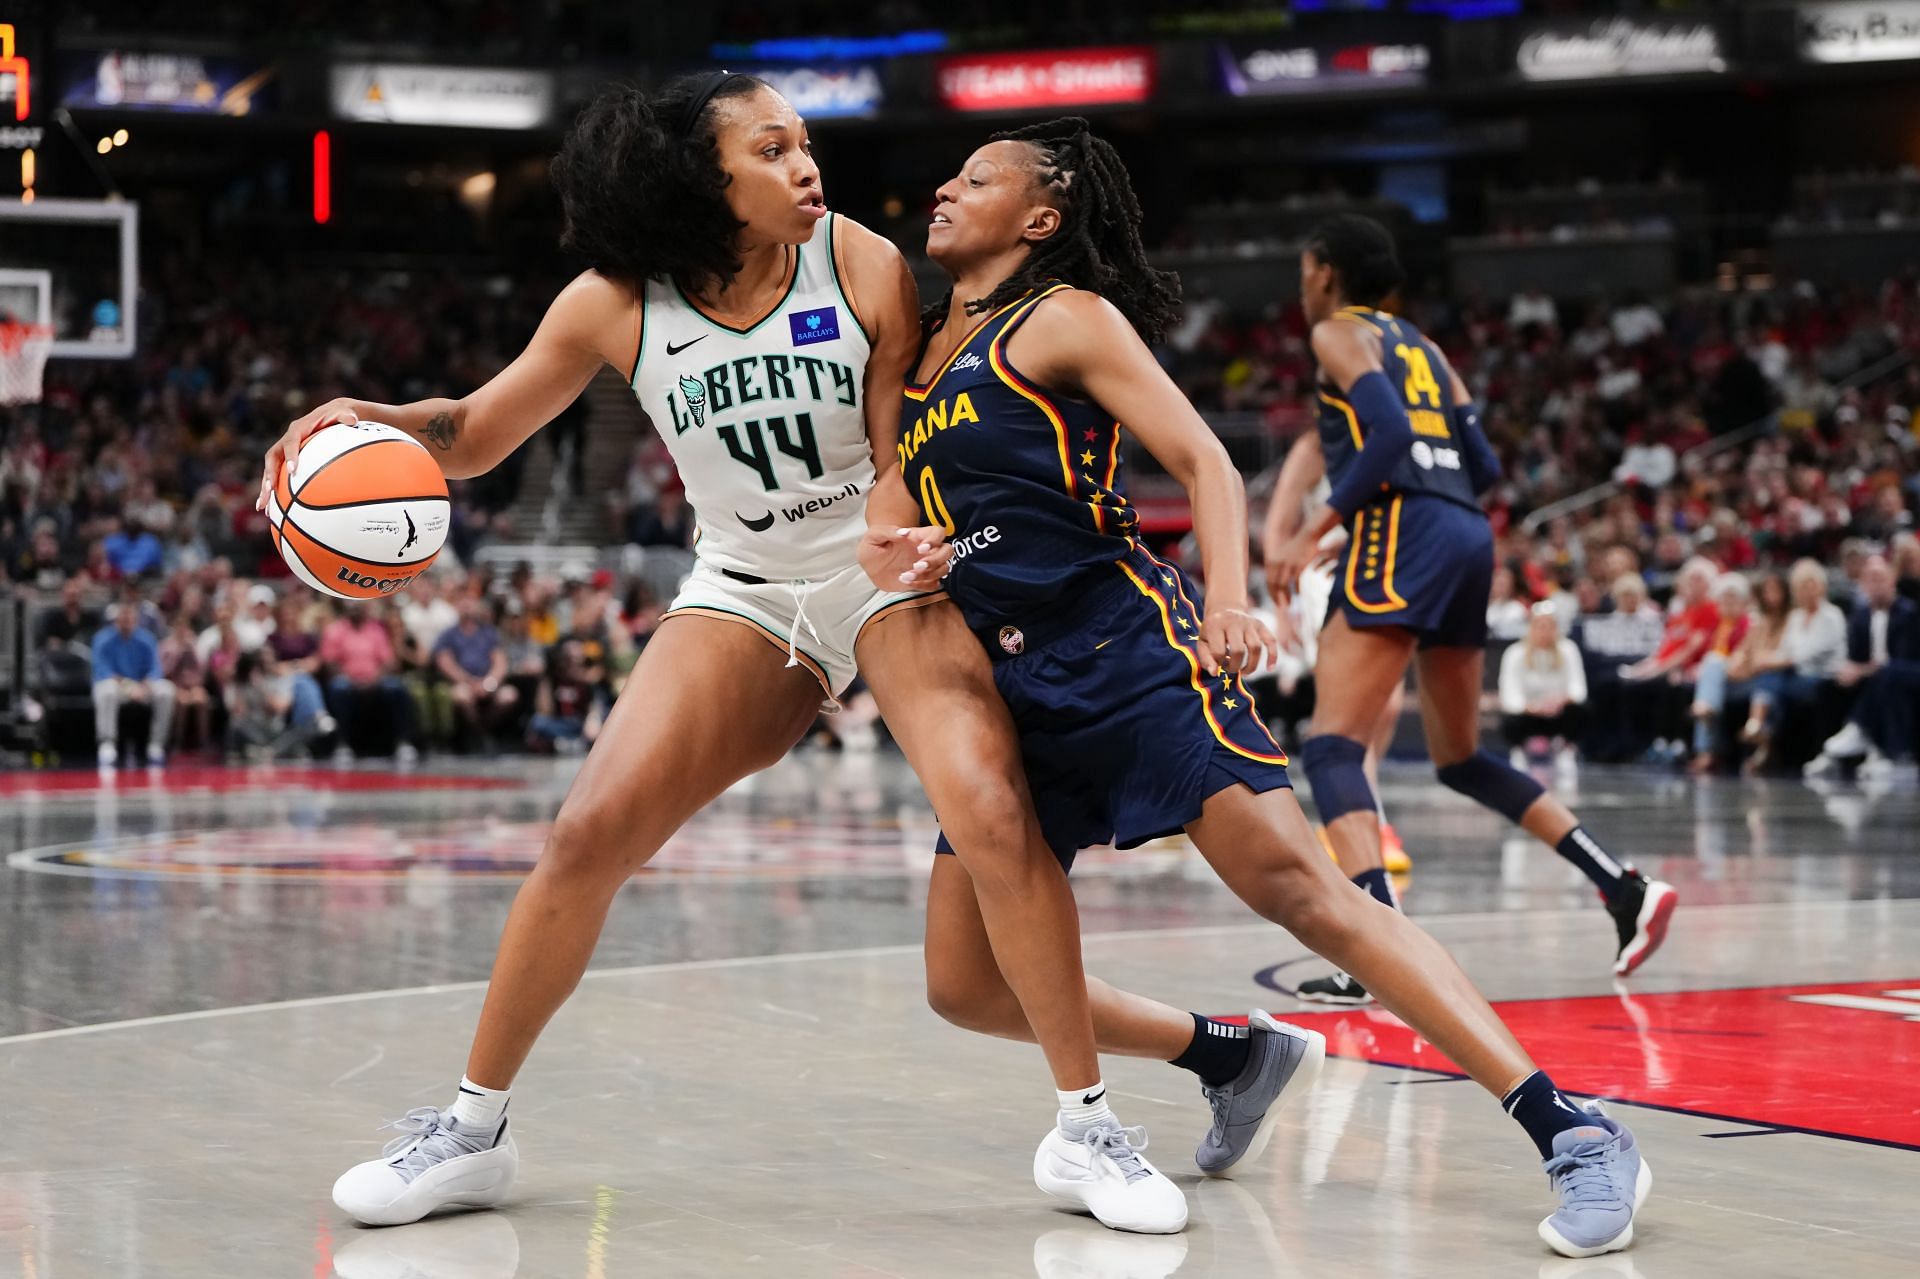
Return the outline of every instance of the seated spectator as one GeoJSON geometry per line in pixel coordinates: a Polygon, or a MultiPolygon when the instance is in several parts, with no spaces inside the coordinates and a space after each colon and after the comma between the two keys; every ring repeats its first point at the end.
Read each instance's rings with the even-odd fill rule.
{"type": "Polygon", "coordinates": [[[1754,675],[1749,716],[1740,736],[1755,747],[1747,765],[1751,771],[1763,770],[1771,761],[1774,736],[1781,719],[1791,712],[1813,710],[1823,692],[1832,687],[1846,655],[1846,617],[1826,598],[1827,575],[1817,560],[1801,559],[1790,570],[1789,588],[1793,603],[1784,627],[1777,666],[1754,675]]]}
{"type": "Polygon", "coordinates": [[[129,519],[123,528],[114,520],[115,528],[104,537],[104,547],[107,560],[118,578],[133,579],[159,572],[163,565],[164,550],[158,538],[135,519],[129,519]]]}
{"type": "Polygon", "coordinates": [[[442,589],[439,581],[430,573],[417,578],[408,586],[400,603],[400,615],[407,631],[423,660],[429,657],[444,634],[461,621],[460,607],[442,589]]]}
{"type": "Polygon", "coordinates": [[[257,762],[277,759],[294,753],[335,730],[335,721],[327,713],[319,683],[310,673],[282,668],[267,647],[255,652],[242,654],[225,694],[228,717],[228,751],[233,754],[243,754],[257,762]]]}
{"type": "Polygon", "coordinates": [[[176,711],[172,748],[176,752],[185,748],[189,741],[203,750],[212,742],[212,701],[209,693],[206,668],[197,651],[197,639],[189,618],[176,612],[171,627],[159,643],[159,654],[163,673],[174,687],[176,711]]]}
{"type": "Polygon", "coordinates": [[[1495,568],[1487,611],[1487,621],[1490,638],[1501,641],[1516,641],[1528,630],[1529,611],[1527,604],[1517,596],[1514,573],[1505,565],[1495,568]]]}
{"type": "Polygon", "coordinates": [[[1670,693],[1661,693],[1654,690],[1687,691],[1695,681],[1699,665],[1720,625],[1719,611],[1712,598],[1712,587],[1719,574],[1715,565],[1701,556],[1683,562],[1676,576],[1676,587],[1661,645],[1651,657],[1619,672],[1623,681],[1646,686],[1654,703],[1655,743],[1647,754],[1648,762],[1671,763],[1681,757],[1680,724],[1685,721],[1681,703],[1670,693]]]}
{"type": "Polygon", "coordinates": [[[547,649],[530,636],[525,610],[518,598],[509,597],[505,603],[501,628],[501,643],[506,655],[508,667],[506,682],[517,691],[519,708],[523,717],[530,713],[547,670],[547,649]]]}
{"type": "Polygon", "coordinates": [[[62,582],[60,608],[41,614],[36,624],[38,633],[38,647],[43,648],[50,644],[69,645],[77,641],[86,642],[100,629],[102,622],[97,612],[85,606],[84,598],[91,582],[85,575],[75,575],[62,582]]]}
{"type": "Polygon", "coordinates": [[[317,609],[325,608],[316,599],[301,593],[287,595],[279,600],[275,610],[274,625],[267,642],[275,662],[285,669],[301,671],[317,677],[321,666],[319,633],[311,619],[317,609]]]}
{"type": "Polygon", "coordinates": [[[346,615],[331,623],[321,637],[321,657],[334,672],[326,688],[333,716],[342,728],[343,739],[335,756],[344,762],[353,759],[352,740],[364,740],[361,717],[369,703],[379,706],[388,720],[387,727],[397,743],[397,756],[402,763],[412,763],[418,759],[418,749],[413,744],[412,701],[399,674],[399,659],[389,630],[370,604],[358,601],[348,605],[346,615]]]}
{"type": "Polygon", "coordinates": [[[1714,596],[1722,621],[1698,670],[1691,712],[1694,724],[1693,756],[1688,767],[1698,775],[1717,769],[1722,720],[1729,695],[1744,696],[1751,692],[1746,681],[1775,662],[1791,603],[1785,581],[1777,572],[1762,579],[1758,611],[1754,607],[1752,589],[1743,575],[1727,572],[1715,583],[1714,596]]]}
{"type": "Polygon", "coordinates": [[[548,677],[542,683],[536,696],[535,711],[528,726],[528,743],[535,748],[557,750],[563,753],[579,753],[590,747],[596,738],[604,718],[602,691],[605,680],[604,668],[590,657],[585,644],[571,638],[555,648],[548,677]]]}
{"type": "Polygon", "coordinates": [[[1578,646],[1583,653],[1590,692],[1590,722],[1582,743],[1582,753],[1589,759],[1612,761],[1636,758],[1655,738],[1652,715],[1657,708],[1657,697],[1649,696],[1649,685],[1623,683],[1620,672],[1650,658],[1660,646],[1665,625],[1658,609],[1649,601],[1646,583],[1636,570],[1615,576],[1610,587],[1613,604],[1611,611],[1582,613],[1575,625],[1578,646]]]}
{"type": "Polygon", "coordinates": [[[1869,558],[1861,573],[1861,597],[1854,607],[1847,626],[1847,658],[1836,677],[1841,686],[1859,688],[1848,723],[1825,744],[1820,755],[1805,767],[1809,777],[1833,771],[1843,761],[1859,759],[1861,777],[1887,776],[1901,765],[1911,766],[1914,757],[1916,716],[1920,714],[1920,605],[1897,594],[1893,568],[1883,556],[1869,558]]]}
{"type": "Polygon", "coordinates": [[[506,680],[510,664],[499,634],[491,621],[487,604],[469,598],[459,605],[459,621],[441,635],[432,650],[434,671],[445,681],[465,740],[490,750],[492,731],[500,719],[511,715],[518,701],[518,691],[506,680]]]}
{"type": "Polygon", "coordinates": [[[268,642],[276,626],[275,607],[279,598],[273,587],[264,583],[257,583],[247,590],[244,609],[240,610],[235,618],[234,629],[243,652],[254,653],[268,642]]]}
{"type": "Polygon", "coordinates": [[[1516,769],[1554,753],[1556,763],[1563,768],[1575,763],[1574,746],[1584,715],[1588,691],[1580,651],[1560,633],[1557,608],[1543,601],[1532,608],[1525,636],[1506,649],[1501,662],[1498,684],[1503,736],[1513,747],[1516,769]]]}
{"type": "Polygon", "coordinates": [[[163,765],[174,704],[174,687],[164,676],[155,636],[140,625],[140,607],[135,601],[124,601],[116,607],[114,624],[100,629],[92,639],[93,687],[99,764],[110,769],[118,762],[118,718],[121,707],[129,703],[149,703],[153,711],[148,730],[147,762],[152,766],[163,765]]]}
{"type": "Polygon", "coordinates": [[[665,546],[685,548],[692,544],[695,521],[683,489],[677,481],[662,487],[653,509],[631,523],[630,540],[642,546],[665,546]]]}

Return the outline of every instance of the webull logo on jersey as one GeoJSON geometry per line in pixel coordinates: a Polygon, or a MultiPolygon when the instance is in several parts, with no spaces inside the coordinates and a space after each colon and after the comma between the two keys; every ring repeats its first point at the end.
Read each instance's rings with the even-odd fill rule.
{"type": "Polygon", "coordinates": [[[916,419],[911,429],[903,429],[897,450],[903,467],[931,437],[952,426],[957,426],[967,422],[978,424],[980,419],[967,392],[961,392],[950,401],[943,399],[927,407],[921,417],[916,419]]]}
{"type": "Polygon", "coordinates": [[[770,400],[795,402],[809,399],[821,403],[832,401],[848,407],[858,407],[860,380],[853,367],[815,356],[776,354],[748,355],[711,366],[697,376],[681,374],[677,391],[668,391],[668,415],[677,435],[705,425],[706,417],[770,400]]]}
{"type": "Polygon", "coordinates": [[[1415,463],[1423,469],[1431,470],[1437,466],[1442,469],[1459,470],[1463,467],[1458,450],[1448,447],[1435,447],[1422,440],[1415,440],[1411,447],[1410,454],[1415,463]]]}
{"type": "Polygon", "coordinates": [[[847,499],[857,497],[861,491],[858,483],[849,483],[840,490],[824,498],[811,499],[792,507],[780,507],[781,513],[789,523],[796,523],[807,518],[812,514],[825,510],[847,499]]]}

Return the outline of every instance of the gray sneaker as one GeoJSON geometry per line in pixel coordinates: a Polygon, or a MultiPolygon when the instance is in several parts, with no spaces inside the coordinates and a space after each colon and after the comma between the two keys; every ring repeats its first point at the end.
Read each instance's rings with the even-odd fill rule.
{"type": "Polygon", "coordinates": [[[1310,1089],[1325,1061],[1325,1038],[1317,1032],[1274,1020],[1265,1010],[1254,1009],[1248,1019],[1251,1040],[1248,1064],[1237,1078],[1220,1087],[1202,1086],[1213,1115],[1212,1126],[1194,1154],[1198,1168],[1209,1177],[1223,1177],[1258,1158],[1268,1143],[1277,1114],[1288,1099],[1310,1089]]]}
{"type": "Polygon", "coordinates": [[[1554,1140],[1554,1154],[1543,1165],[1561,1202],[1558,1210],[1539,1224],[1539,1236],[1560,1255],[1571,1258],[1587,1258],[1626,1248],[1632,1243],[1634,1218],[1649,1193],[1652,1177],[1631,1133],[1593,1103],[1586,1104],[1593,1124],[1559,1133],[1554,1140]]]}

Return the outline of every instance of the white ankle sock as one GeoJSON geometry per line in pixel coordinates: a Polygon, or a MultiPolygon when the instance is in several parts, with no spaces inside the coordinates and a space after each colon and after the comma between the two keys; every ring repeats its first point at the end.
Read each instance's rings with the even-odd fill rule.
{"type": "Polygon", "coordinates": [[[1095,1125],[1105,1122],[1118,1122],[1109,1105],[1104,1082],[1096,1081],[1088,1087],[1056,1092],[1059,1109],[1057,1122],[1061,1131],[1071,1136],[1079,1136],[1095,1125]]]}
{"type": "Polygon", "coordinates": [[[454,1120],[469,1130],[493,1131],[498,1128],[510,1099],[511,1089],[488,1089],[463,1076],[455,1101],[449,1113],[454,1120]]]}

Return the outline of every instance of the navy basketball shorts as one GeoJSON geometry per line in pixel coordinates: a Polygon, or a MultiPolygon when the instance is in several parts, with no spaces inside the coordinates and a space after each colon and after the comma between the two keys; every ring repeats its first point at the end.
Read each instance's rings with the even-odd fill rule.
{"type": "Polygon", "coordinates": [[[1351,627],[1402,627],[1418,636],[1419,647],[1484,647],[1487,640],[1486,612],[1495,562],[1491,526],[1483,514],[1442,498],[1416,493],[1397,495],[1357,511],[1335,577],[1334,602],[1351,627]]]}
{"type": "MultiPolygon", "coordinates": [[[[995,662],[995,680],[1017,726],[1030,789],[1045,841],[1068,869],[1079,849],[1111,843],[1123,850],[1179,831],[1200,816],[1205,799],[1238,783],[1257,793],[1288,786],[1287,757],[1258,715],[1253,699],[1237,676],[1207,676],[1197,655],[1201,599],[1186,575],[1138,547],[1109,569],[1115,579],[1085,589],[1065,608],[1025,626],[1017,616],[981,636],[995,662]]],[[[935,851],[953,852],[943,832],[935,851]]]]}

